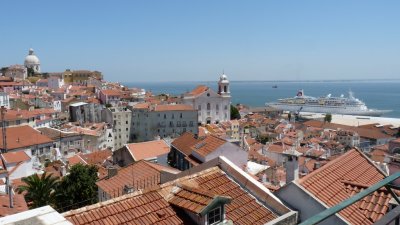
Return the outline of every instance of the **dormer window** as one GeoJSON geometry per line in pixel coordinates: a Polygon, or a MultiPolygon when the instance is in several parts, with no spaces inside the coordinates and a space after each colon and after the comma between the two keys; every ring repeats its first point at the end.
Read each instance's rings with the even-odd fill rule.
{"type": "Polygon", "coordinates": [[[222,217],[221,212],[221,207],[218,207],[214,209],[209,212],[207,216],[208,216],[208,225],[211,225],[216,224],[220,222],[221,222],[222,217]]]}

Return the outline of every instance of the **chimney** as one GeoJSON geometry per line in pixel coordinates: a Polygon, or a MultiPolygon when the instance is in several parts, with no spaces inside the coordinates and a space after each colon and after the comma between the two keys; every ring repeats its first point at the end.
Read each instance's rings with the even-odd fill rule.
{"type": "Polygon", "coordinates": [[[110,167],[108,167],[108,174],[107,179],[108,179],[118,174],[118,172],[117,168],[116,168],[112,166],[110,167]]]}
{"type": "Polygon", "coordinates": [[[318,161],[314,163],[314,170],[319,169],[321,166],[320,161],[319,163],[318,161]]]}
{"type": "Polygon", "coordinates": [[[286,157],[285,170],[286,168],[286,184],[298,179],[299,177],[299,172],[298,157],[297,155],[287,154],[286,157]]]}

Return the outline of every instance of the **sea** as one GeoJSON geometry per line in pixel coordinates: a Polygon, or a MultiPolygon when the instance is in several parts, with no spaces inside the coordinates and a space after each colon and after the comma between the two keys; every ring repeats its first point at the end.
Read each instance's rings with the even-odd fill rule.
{"type": "MultiPolygon", "coordinates": [[[[282,98],[294,97],[299,89],[303,89],[305,95],[317,97],[329,95],[336,96],[343,95],[347,97],[350,90],[355,97],[365,102],[368,108],[386,110],[393,110],[383,115],[383,117],[400,118],[400,80],[391,80],[383,81],[367,80],[365,81],[231,81],[230,88],[233,104],[239,103],[253,107],[262,107],[268,102],[272,102],[282,98]]],[[[128,87],[144,88],[146,91],[150,91],[154,94],[169,94],[178,96],[193,89],[198,85],[206,85],[217,91],[217,82],[203,81],[205,82],[194,82],[196,81],[186,82],[181,81],[177,82],[126,82],[122,84],[128,87]]]]}

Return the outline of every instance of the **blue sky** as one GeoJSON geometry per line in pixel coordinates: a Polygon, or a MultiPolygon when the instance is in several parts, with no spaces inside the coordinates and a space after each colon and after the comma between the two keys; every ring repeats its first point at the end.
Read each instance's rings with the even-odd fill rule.
{"type": "Polygon", "coordinates": [[[42,70],[50,72],[63,71],[67,68],[97,70],[102,71],[108,81],[205,81],[218,79],[223,69],[231,80],[291,80],[400,78],[400,1],[357,1],[343,0],[243,1],[212,0],[206,1],[169,0],[123,1],[27,1],[13,0],[1,2],[0,23],[0,67],[18,63],[21,64],[30,47],[34,48],[42,63],[42,70]]]}

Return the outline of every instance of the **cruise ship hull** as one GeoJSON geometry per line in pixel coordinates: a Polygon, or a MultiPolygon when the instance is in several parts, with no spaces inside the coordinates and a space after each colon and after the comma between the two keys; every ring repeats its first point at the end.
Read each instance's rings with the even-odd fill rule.
{"type": "Polygon", "coordinates": [[[370,109],[362,110],[361,111],[359,107],[343,106],[329,106],[311,105],[297,104],[293,104],[287,105],[289,104],[275,103],[270,103],[265,105],[275,108],[279,110],[285,111],[298,112],[306,112],[332,114],[356,115],[363,116],[377,116],[377,117],[381,116],[385,113],[390,112],[390,110],[378,110],[370,109]]]}

